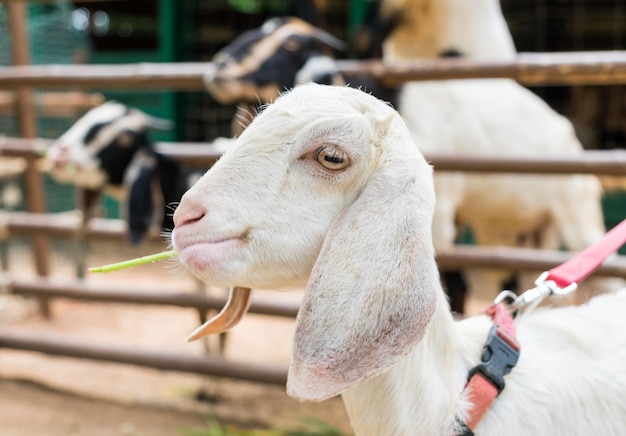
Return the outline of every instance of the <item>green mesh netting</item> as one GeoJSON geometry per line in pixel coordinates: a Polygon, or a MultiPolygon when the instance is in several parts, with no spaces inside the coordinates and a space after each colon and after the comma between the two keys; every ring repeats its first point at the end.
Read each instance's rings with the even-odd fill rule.
{"type": "MultiPolygon", "coordinates": [[[[85,32],[74,27],[72,23],[74,7],[69,1],[58,1],[50,4],[27,4],[28,21],[27,26],[31,57],[31,64],[49,64],[53,63],[62,64],[81,63],[87,60],[90,49],[90,44],[88,36],[85,32]]],[[[6,6],[0,5],[0,65],[12,65],[12,40],[9,28],[10,23],[6,6]]],[[[70,126],[73,121],[57,117],[53,118],[39,116],[38,121],[38,136],[51,138],[57,136],[70,126]]],[[[15,117],[5,116],[0,116],[0,133],[12,136],[18,136],[17,123],[15,117]]]]}
{"type": "MultiPolygon", "coordinates": [[[[30,43],[31,63],[36,64],[44,64],[55,63],[66,64],[84,61],[86,54],[89,50],[89,40],[85,32],[76,28],[72,24],[72,16],[75,8],[69,1],[58,1],[53,3],[43,4],[27,4],[27,11],[28,21],[27,26],[30,43]]],[[[0,35],[4,35],[0,40],[0,65],[12,65],[12,41],[9,29],[9,18],[6,7],[0,4],[0,35]]]]}
{"type": "MultiPolygon", "coordinates": [[[[58,1],[52,3],[40,4],[28,3],[26,7],[27,15],[27,26],[30,54],[30,60],[32,64],[62,64],[83,63],[88,60],[90,49],[90,42],[87,34],[73,26],[73,15],[75,8],[69,1],[58,1]]],[[[44,185],[46,202],[49,211],[54,212],[74,209],[74,187],[67,185],[58,185],[48,177],[44,177],[44,185]]],[[[45,115],[38,112],[37,117],[37,135],[46,138],[55,138],[65,131],[76,120],[66,117],[45,115]]],[[[0,4],[0,65],[11,65],[13,61],[9,14],[6,6],[0,4]]],[[[19,128],[16,116],[0,115],[0,135],[20,137],[19,128]]],[[[17,206],[20,210],[24,209],[24,203],[17,206]]]]}

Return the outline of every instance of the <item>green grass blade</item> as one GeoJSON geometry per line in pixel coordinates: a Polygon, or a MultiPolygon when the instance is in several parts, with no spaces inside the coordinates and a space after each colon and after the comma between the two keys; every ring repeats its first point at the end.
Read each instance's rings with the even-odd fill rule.
{"type": "Polygon", "coordinates": [[[95,273],[103,273],[121,270],[127,268],[145,264],[159,261],[171,258],[177,254],[177,251],[173,250],[169,250],[164,252],[133,259],[111,264],[95,267],[89,268],[89,271],[95,273]]]}

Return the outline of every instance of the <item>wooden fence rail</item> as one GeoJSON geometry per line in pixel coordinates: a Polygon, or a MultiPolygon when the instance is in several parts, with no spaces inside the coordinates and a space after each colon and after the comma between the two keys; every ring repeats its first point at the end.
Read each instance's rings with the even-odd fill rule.
{"type": "Polygon", "coordinates": [[[168,353],[109,346],[95,345],[91,342],[79,342],[65,339],[48,337],[43,338],[30,335],[0,332],[0,348],[37,352],[52,355],[137,365],[157,369],[192,373],[279,385],[285,385],[287,378],[287,370],[286,366],[237,362],[214,356],[208,355],[199,356],[168,353]]]}
{"type": "MultiPolygon", "coordinates": [[[[440,267],[447,268],[487,267],[520,270],[547,270],[567,260],[572,253],[555,250],[542,250],[526,248],[507,247],[456,246],[439,253],[437,260],[440,267]]],[[[124,244],[126,237],[126,224],[123,220],[115,219],[92,218],[84,233],[81,224],[81,218],[76,214],[36,214],[24,212],[13,212],[7,215],[6,229],[11,236],[31,236],[41,234],[57,238],[70,239],[79,235],[89,240],[118,240],[124,244]]],[[[608,260],[604,264],[596,273],[600,275],[619,276],[626,278],[626,256],[619,256],[608,260]]],[[[165,240],[156,234],[153,238],[155,242],[161,241],[165,244],[165,240]]],[[[37,285],[42,285],[47,282],[41,281],[37,285]]],[[[50,284],[43,287],[49,288],[50,284]]]]}
{"type": "MultiPolygon", "coordinates": [[[[226,304],[226,296],[209,296],[190,293],[173,293],[166,290],[145,289],[141,290],[121,290],[117,287],[112,287],[87,283],[53,281],[42,278],[28,279],[15,279],[7,284],[8,292],[17,295],[28,295],[49,298],[61,298],[77,300],[134,304],[166,305],[196,309],[202,311],[214,309],[220,310],[226,304]]],[[[536,271],[546,271],[564,262],[573,256],[573,253],[540,249],[508,247],[458,246],[437,253],[437,262],[440,267],[449,269],[466,268],[499,268],[536,271]]],[[[286,303],[271,301],[265,301],[253,298],[249,309],[249,313],[285,317],[295,317],[299,308],[298,303],[286,303]]],[[[626,278],[626,256],[615,256],[607,261],[594,272],[595,275],[626,278]]]]}
{"type": "MultiPolygon", "coordinates": [[[[52,355],[135,365],[162,370],[185,372],[270,384],[285,385],[288,369],[282,366],[253,363],[236,362],[218,357],[185,355],[98,345],[85,342],[78,342],[60,338],[38,338],[28,335],[0,332],[0,348],[37,352],[52,355]]],[[[94,285],[56,283],[43,279],[36,279],[31,281],[13,281],[9,285],[10,292],[17,295],[27,295],[51,298],[65,298],[88,301],[98,301],[137,304],[152,304],[194,308],[199,310],[220,309],[226,298],[164,292],[130,291],[121,291],[94,285]]],[[[514,248],[458,247],[453,250],[438,254],[438,263],[443,267],[516,267],[521,269],[546,270],[568,259],[571,254],[546,250],[519,249],[514,248]]],[[[253,300],[249,312],[274,316],[295,317],[299,308],[297,304],[271,303],[253,300]]],[[[595,274],[626,277],[626,257],[618,257],[607,260],[595,274]]]]}
{"type": "MultiPolygon", "coordinates": [[[[167,290],[143,289],[121,290],[117,287],[104,286],[86,282],[80,283],[75,281],[63,282],[41,278],[32,279],[15,279],[7,284],[8,292],[15,295],[31,296],[68,299],[84,301],[169,306],[195,309],[199,311],[220,310],[226,305],[227,296],[212,296],[189,292],[185,293],[173,293],[167,290]]],[[[261,300],[253,297],[248,312],[263,315],[294,318],[300,306],[296,303],[292,303],[261,300]]],[[[626,262],[616,263],[622,274],[626,275],[626,262]]]]}
{"type": "MultiPolygon", "coordinates": [[[[603,175],[626,176],[626,150],[587,150],[576,156],[545,155],[541,156],[487,156],[463,155],[425,154],[426,159],[433,165],[436,170],[447,171],[511,173],[566,174],[594,174],[603,175]]],[[[213,165],[222,155],[209,143],[163,142],[156,142],[157,151],[191,167],[207,168],[213,165]]],[[[15,157],[24,157],[45,154],[46,149],[52,141],[47,139],[28,139],[4,137],[0,137],[0,155],[15,157]]]]}
{"type": "MultiPolygon", "coordinates": [[[[514,61],[502,62],[459,59],[441,59],[430,61],[419,61],[387,62],[380,60],[335,60],[338,72],[353,76],[375,77],[389,86],[396,86],[407,81],[482,78],[510,78],[526,85],[587,85],[626,84],[626,51],[584,51],[580,52],[546,53],[519,53],[514,61]]],[[[142,90],[165,89],[195,91],[205,90],[203,76],[216,67],[210,62],[189,62],[185,63],[150,63],[95,65],[88,64],[68,65],[31,65],[0,67],[0,89],[13,89],[17,87],[83,89],[125,89],[142,90]]]]}

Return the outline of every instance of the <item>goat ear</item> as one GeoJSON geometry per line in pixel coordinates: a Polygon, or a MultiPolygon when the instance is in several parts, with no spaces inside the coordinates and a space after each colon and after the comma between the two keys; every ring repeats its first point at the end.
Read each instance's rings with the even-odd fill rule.
{"type": "Polygon", "coordinates": [[[394,117],[395,123],[391,123],[381,141],[381,158],[360,196],[336,219],[327,235],[310,277],[304,299],[297,319],[293,353],[287,384],[288,394],[296,399],[319,401],[335,396],[358,383],[376,375],[387,369],[408,353],[423,337],[436,306],[436,288],[439,278],[432,245],[431,226],[434,197],[431,168],[423,159],[410,139],[406,126],[394,117]]]}
{"type": "Polygon", "coordinates": [[[171,130],[174,126],[174,122],[170,120],[165,119],[150,115],[144,113],[145,119],[144,123],[146,127],[159,130],[171,130]]]}
{"type": "Polygon", "coordinates": [[[176,161],[162,155],[156,154],[157,166],[157,170],[160,189],[162,197],[162,208],[161,229],[165,231],[170,232],[174,229],[173,216],[175,208],[178,204],[183,194],[189,187],[184,185],[180,167],[176,161]]]}
{"type": "Polygon", "coordinates": [[[126,207],[127,213],[128,233],[129,239],[132,244],[139,244],[145,237],[153,221],[155,204],[152,191],[152,180],[155,172],[153,162],[141,162],[136,158],[131,164],[125,178],[125,182],[128,186],[127,204],[126,207]]]}
{"type": "Polygon", "coordinates": [[[313,29],[312,37],[317,41],[335,50],[344,52],[348,50],[348,45],[343,41],[339,39],[327,32],[323,30],[318,28],[313,29]]]}

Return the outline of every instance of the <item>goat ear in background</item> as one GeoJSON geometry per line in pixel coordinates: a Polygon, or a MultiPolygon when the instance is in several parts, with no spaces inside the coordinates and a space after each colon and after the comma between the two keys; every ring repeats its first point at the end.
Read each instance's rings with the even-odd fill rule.
{"type": "Polygon", "coordinates": [[[145,120],[144,121],[144,125],[148,128],[160,130],[170,130],[175,126],[173,121],[157,117],[150,115],[144,113],[145,120]]]}
{"type": "Polygon", "coordinates": [[[312,36],[315,40],[327,46],[328,47],[338,51],[345,52],[348,48],[348,44],[325,31],[316,27],[313,28],[312,36]]]}
{"type": "Polygon", "coordinates": [[[403,123],[395,115],[385,122],[388,130],[381,140],[381,158],[360,196],[336,220],[328,233],[310,277],[296,324],[293,354],[287,384],[288,394],[296,399],[319,401],[335,396],[358,383],[376,375],[389,368],[416,346],[423,336],[436,306],[436,284],[439,279],[437,269],[431,265],[434,254],[431,235],[431,224],[434,205],[434,192],[432,184],[432,170],[420,155],[403,123]]]}
{"type": "Polygon", "coordinates": [[[184,184],[185,180],[182,176],[180,167],[176,161],[162,155],[156,155],[157,165],[157,173],[162,199],[162,206],[161,229],[170,233],[174,228],[173,217],[174,211],[184,193],[191,185],[184,184]]]}
{"type": "Polygon", "coordinates": [[[127,209],[128,236],[131,243],[136,244],[140,243],[145,237],[153,221],[155,203],[152,191],[152,182],[155,170],[155,164],[154,160],[148,158],[143,154],[138,152],[126,173],[125,182],[128,186],[127,209]]]}
{"type": "Polygon", "coordinates": [[[174,228],[173,220],[174,205],[177,205],[187,187],[182,185],[179,166],[175,161],[159,154],[151,155],[142,155],[138,154],[129,168],[125,182],[129,184],[127,205],[129,236],[131,243],[136,244],[141,242],[157,216],[161,214],[160,220],[161,230],[170,231],[174,228]],[[153,185],[154,180],[158,180],[160,192],[155,192],[153,185]]]}

